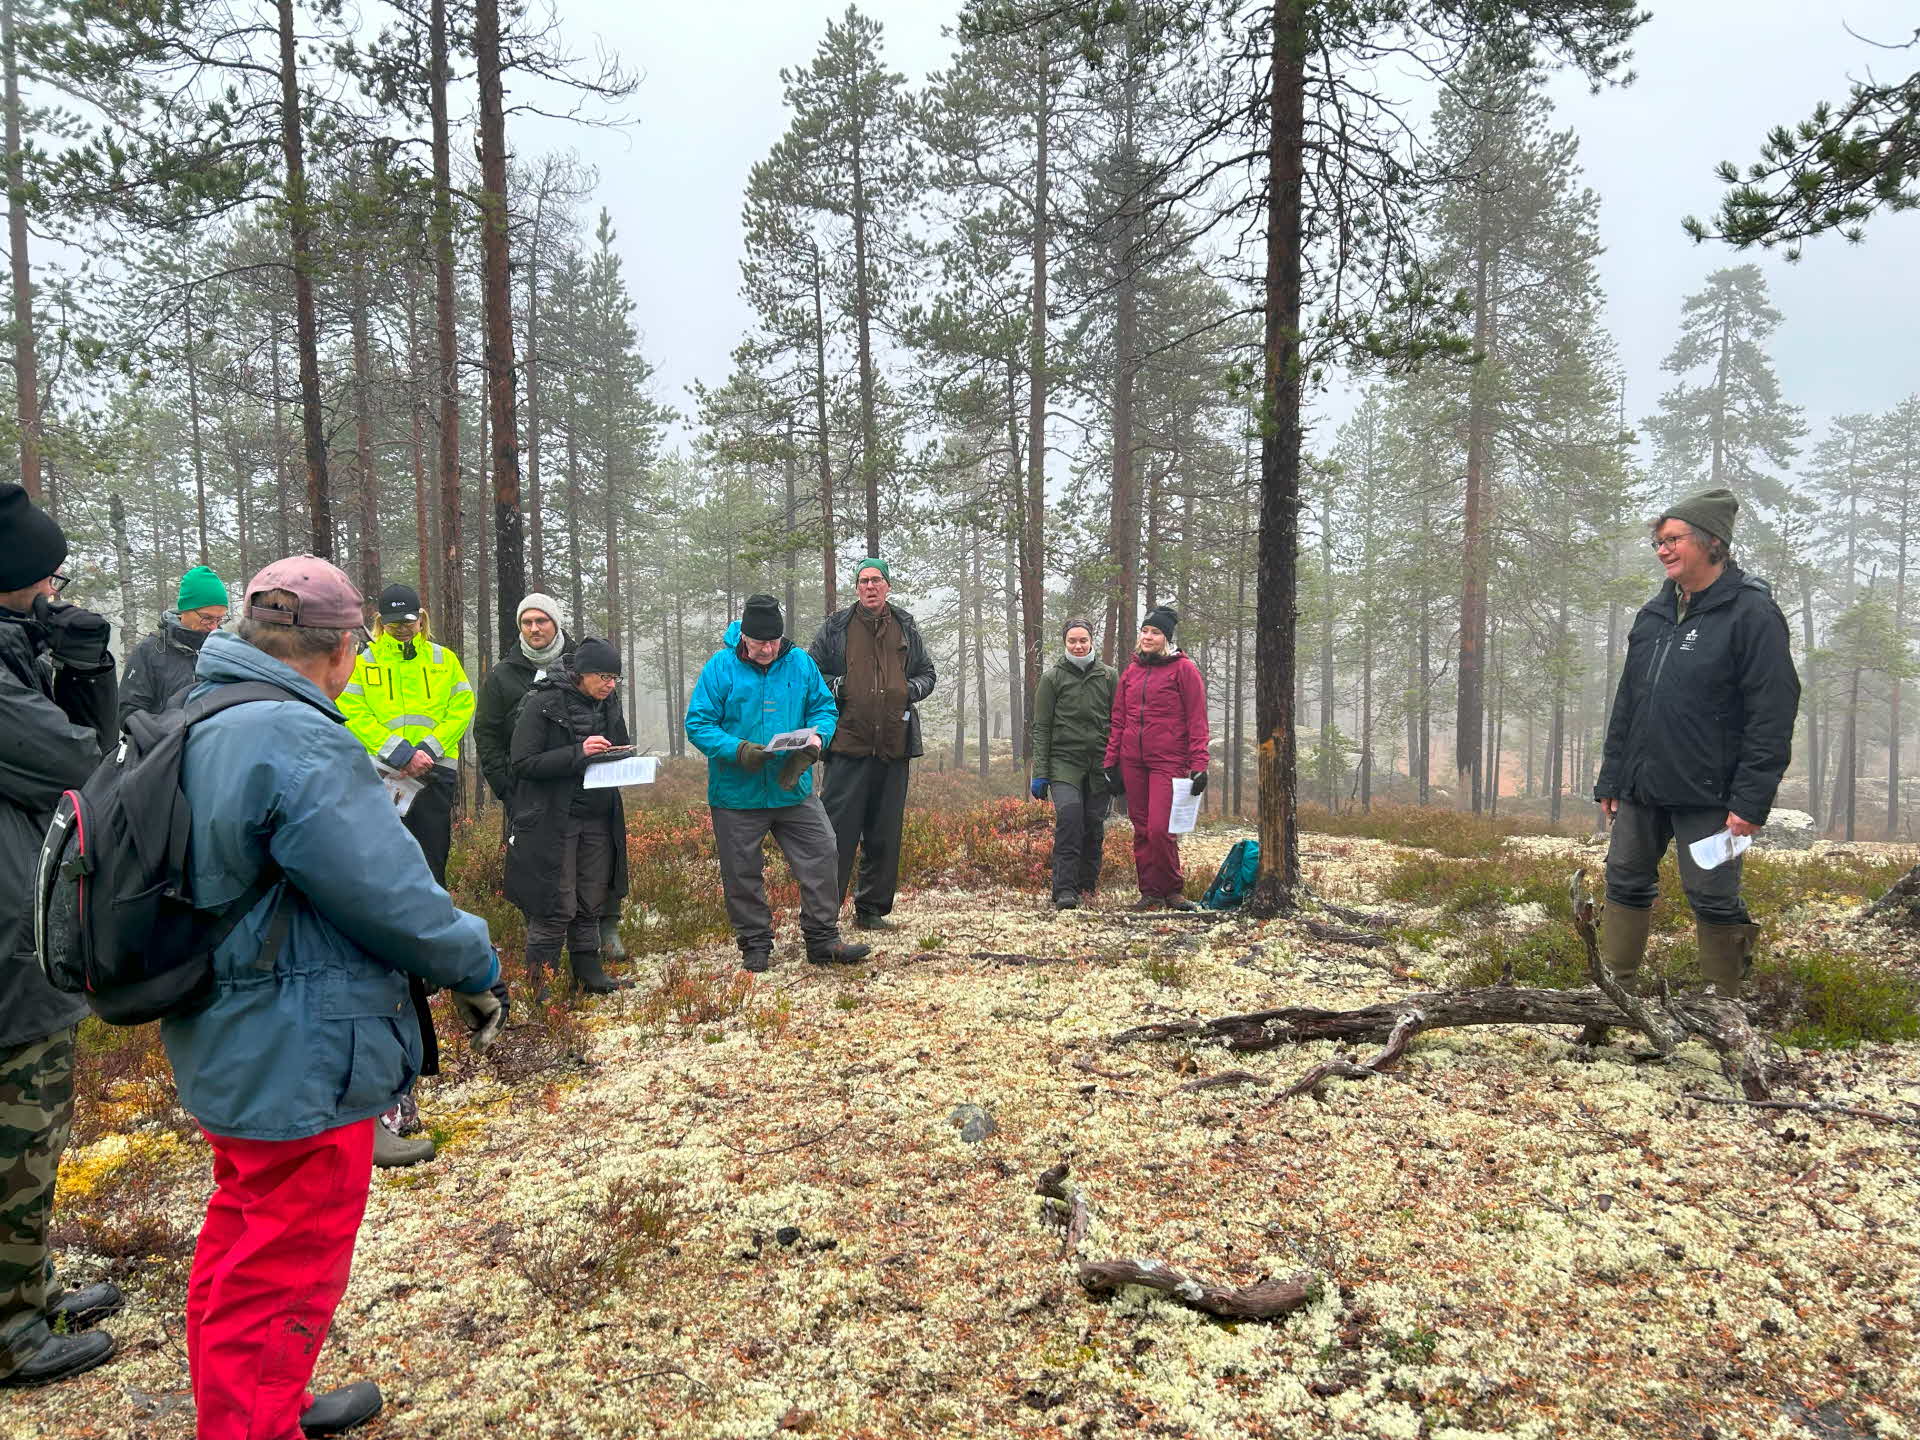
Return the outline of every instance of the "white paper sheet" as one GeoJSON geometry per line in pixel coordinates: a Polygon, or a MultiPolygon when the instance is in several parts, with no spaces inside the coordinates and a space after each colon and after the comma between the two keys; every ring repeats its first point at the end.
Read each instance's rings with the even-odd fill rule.
{"type": "Polygon", "coordinates": [[[1170,834],[1189,834],[1196,826],[1201,797],[1192,794],[1192,781],[1187,778],[1175,778],[1172,782],[1172,801],[1168,829],[1170,834]]]}
{"type": "Polygon", "coordinates": [[[785,752],[804,749],[810,745],[820,744],[817,728],[809,727],[802,728],[778,734],[766,742],[765,749],[770,752],[785,752]]]}
{"type": "Polygon", "coordinates": [[[1727,827],[1718,832],[1693,843],[1688,847],[1695,863],[1705,870],[1711,870],[1744,853],[1752,844],[1752,837],[1747,835],[1735,836],[1727,827]]]}
{"type": "Polygon", "coordinates": [[[630,756],[623,759],[588,765],[583,782],[584,788],[616,788],[632,785],[655,783],[656,756],[630,756]]]}
{"type": "Polygon", "coordinates": [[[423,788],[423,783],[398,771],[375,762],[376,771],[397,814],[403,817],[408,813],[414,800],[423,788]]]}

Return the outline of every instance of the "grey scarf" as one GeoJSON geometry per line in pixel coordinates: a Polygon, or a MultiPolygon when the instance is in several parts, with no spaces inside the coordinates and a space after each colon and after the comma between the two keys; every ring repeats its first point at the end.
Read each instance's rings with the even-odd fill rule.
{"type": "Polygon", "coordinates": [[[566,639],[564,631],[556,628],[555,638],[548,646],[538,649],[529,646],[523,634],[519,639],[519,647],[524,655],[538,667],[549,667],[560,657],[565,647],[566,639]]]}

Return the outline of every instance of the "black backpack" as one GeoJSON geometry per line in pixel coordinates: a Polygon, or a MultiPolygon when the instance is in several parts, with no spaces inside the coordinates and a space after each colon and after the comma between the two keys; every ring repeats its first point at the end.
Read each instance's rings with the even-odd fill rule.
{"type": "MultiPolygon", "coordinates": [[[[129,715],[119,744],[79,789],[62,794],[40,851],[34,891],[35,946],[46,978],[58,990],[83,996],[100,1019],[119,1026],[190,1015],[210,1004],[214,992],[213,951],[283,875],[270,863],[245,893],[217,912],[196,906],[188,879],[189,806],[181,787],[181,768],[188,731],[195,723],[240,704],[298,698],[274,684],[251,682],[224,685],[181,708],[129,715]]],[[[286,929],[285,892],[281,892],[259,964],[271,971],[286,929]]]]}

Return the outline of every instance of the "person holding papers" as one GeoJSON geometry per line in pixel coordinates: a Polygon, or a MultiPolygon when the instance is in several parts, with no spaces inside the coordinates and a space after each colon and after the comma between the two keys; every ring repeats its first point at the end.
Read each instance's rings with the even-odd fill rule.
{"type": "Polygon", "coordinates": [[[1204,682],[1194,662],[1173,645],[1178,616],[1173,608],[1162,604],[1149,610],[1140,628],[1137,649],[1115,687],[1103,766],[1110,787],[1124,788],[1134,831],[1133,846],[1140,896],[1133,910],[1171,909],[1189,912],[1198,908],[1184,896],[1177,836],[1170,829],[1177,779],[1189,794],[1199,796],[1206,789],[1210,739],[1204,682]]]}
{"type": "Polygon", "coordinates": [[[771,964],[774,929],[763,881],[763,840],[772,832],[801,891],[801,928],[809,962],[824,964],[857,962],[869,953],[869,946],[844,942],[839,932],[838,845],[824,806],[812,792],[812,767],[833,737],[838,723],[837,706],[814,660],[785,637],[783,615],[774,596],[749,596],[742,617],[728,626],[722,647],[706,662],[691,695],[685,719],[686,737],[709,761],[708,795],[727,908],[746,971],[765,972],[771,964]]]}
{"type": "MultiPolygon", "coordinates": [[[[1741,862],[1728,843],[1701,848],[1720,863],[1705,868],[1693,845],[1725,832],[1727,841],[1750,836],[1764,825],[1789,758],[1801,687],[1790,655],[1788,626],[1765,581],[1745,574],[1731,557],[1737,498],[1727,489],[1712,489],[1678,502],[1651,524],[1651,544],[1667,578],[1633,620],[1594,794],[1612,829],[1606,869],[1606,905],[1601,937],[1603,961],[1616,978],[1631,986],[1638,973],[1649,936],[1659,863],[1670,842],[1677,841],[1681,885],[1695,917],[1698,959],[1705,980],[1721,996],[1739,995],[1758,935],[1741,896],[1741,862]]],[[[1594,1026],[1581,1039],[1590,1044],[1604,1040],[1604,1027],[1594,1026]]]]}
{"type": "Polygon", "coordinates": [[[629,731],[615,695],[621,668],[618,650],[604,639],[582,639],[571,656],[555,661],[531,688],[511,736],[510,760],[514,781],[506,870],[506,896],[527,918],[526,963],[534,1001],[548,999],[548,974],[557,969],[561,947],[566,946],[574,985],[592,994],[606,994],[632,983],[610,979],[602,968],[600,920],[628,890],[624,815],[619,789],[587,786],[588,768],[630,753],[629,731]]]}

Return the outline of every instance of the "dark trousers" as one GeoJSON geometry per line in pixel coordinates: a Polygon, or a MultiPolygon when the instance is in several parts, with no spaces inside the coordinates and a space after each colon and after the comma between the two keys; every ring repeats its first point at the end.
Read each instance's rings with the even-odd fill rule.
{"type": "Polygon", "coordinates": [[[613,838],[609,822],[597,818],[580,821],[578,830],[559,839],[560,865],[557,900],[545,915],[527,916],[527,946],[530,956],[537,948],[556,958],[563,943],[575,956],[600,954],[600,919],[609,906],[614,866],[613,838]]]}
{"type": "Polygon", "coordinates": [[[858,884],[853,896],[857,913],[881,917],[891,910],[897,892],[900,844],[910,760],[839,756],[828,753],[822,800],[836,837],[838,853],[838,893],[843,903],[855,868],[856,850],[860,856],[858,884]]]}
{"type": "MultiPolygon", "coordinates": [[[[70,1027],[40,1040],[0,1048],[0,1194],[0,1379],[36,1355],[51,1335],[46,1316],[51,1274],[47,1237],[59,1160],[70,1135],[76,1031],[70,1027]]],[[[9,964],[34,963],[16,956],[9,964]]]]}
{"type": "Polygon", "coordinates": [[[1751,923],[1740,890],[1743,856],[1704,871],[1692,859],[1688,846],[1726,827],[1727,808],[1723,806],[1709,809],[1667,809],[1641,806],[1622,799],[1613,822],[1606,866],[1607,903],[1642,910],[1650,908],[1658,896],[1657,870],[1669,843],[1675,843],[1682,889],[1697,921],[1718,925],[1743,925],[1751,923]]]}
{"type": "Polygon", "coordinates": [[[773,940],[772,919],[764,883],[764,838],[772,833],[801,892],[800,929],[809,947],[826,946],[839,938],[839,895],[835,888],[837,853],[835,835],[819,797],[810,796],[796,805],[760,808],[710,807],[729,918],[742,952],[770,949],[773,940]]]}
{"type": "MultiPolygon", "coordinates": [[[[457,790],[457,773],[448,767],[436,766],[421,777],[422,787],[403,819],[403,825],[418,842],[436,882],[446,889],[446,866],[450,852],[452,820],[457,790]]],[[[437,1040],[426,985],[419,977],[408,975],[409,990],[422,1041],[421,1076],[433,1076],[439,1074],[437,1040]]]]}
{"type": "Polygon", "coordinates": [[[1051,780],[1048,790],[1056,811],[1053,850],[1052,891],[1056,899],[1082,892],[1091,893],[1097,891],[1103,858],[1104,832],[1110,804],[1109,793],[1092,793],[1083,776],[1077,784],[1051,780]]]}

